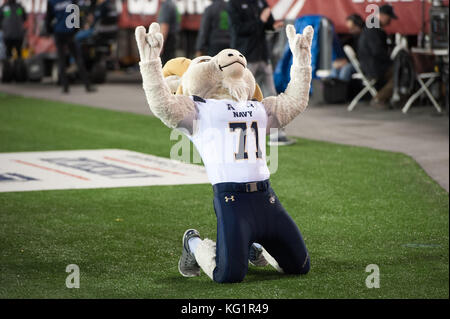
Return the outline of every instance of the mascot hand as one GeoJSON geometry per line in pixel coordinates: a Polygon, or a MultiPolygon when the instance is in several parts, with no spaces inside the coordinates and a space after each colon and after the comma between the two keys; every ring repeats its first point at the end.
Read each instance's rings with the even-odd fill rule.
{"type": "Polygon", "coordinates": [[[160,27],[158,23],[152,23],[149,28],[149,32],[147,34],[144,27],[140,26],[135,29],[135,35],[139,52],[141,62],[147,62],[157,59],[160,55],[163,45],[163,36],[160,32],[160,27]]]}
{"type": "Polygon", "coordinates": [[[311,46],[314,33],[314,29],[310,26],[305,27],[302,34],[296,34],[296,31],[293,25],[287,25],[286,29],[286,33],[288,38],[290,48],[293,55],[293,63],[298,66],[302,67],[311,65],[311,46]]]}

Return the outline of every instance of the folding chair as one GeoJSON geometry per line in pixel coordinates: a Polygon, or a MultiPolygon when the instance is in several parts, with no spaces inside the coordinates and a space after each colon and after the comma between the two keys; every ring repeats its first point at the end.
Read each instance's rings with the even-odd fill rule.
{"type": "MultiPolygon", "coordinates": [[[[433,105],[437,110],[440,114],[443,111],[429,90],[430,85],[441,75],[437,72],[425,72],[421,73],[417,72],[418,68],[415,64],[416,72],[416,79],[420,85],[420,89],[410,97],[402,109],[402,113],[406,114],[416,99],[420,97],[424,92],[431,101],[433,105]],[[425,83],[424,80],[428,80],[425,83]]],[[[396,41],[397,45],[392,52],[391,59],[394,60],[395,56],[400,50],[404,49],[409,52],[406,38],[396,33],[396,41]]]]}
{"type": "Polygon", "coordinates": [[[352,78],[361,80],[364,84],[364,88],[357,94],[351,102],[347,109],[348,111],[352,111],[364,95],[368,92],[374,97],[377,95],[377,91],[374,86],[377,80],[373,79],[369,80],[364,74],[361,69],[360,64],[356,57],[356,54],[351,46],[345,45],[343,49],[351,63],[357,72],[352,75],[352,78]]]}
{"type": "Polygon", "coordinates": [[[406,114],[413,103],[418,98],[425,92],[427,96],[430,100],[439,113],[442,113],[442,109],[435,99],[432,94],[428,89],[433,82],[439,77],[439,73],[435,72],[430,72],[428,73],[422,73],[416,74],[416,78],[420,85],[420,89],[410,97],[402,109],[402,113],[406,114]],[[424,80],[428,80],[425,83],[424,80]]]}

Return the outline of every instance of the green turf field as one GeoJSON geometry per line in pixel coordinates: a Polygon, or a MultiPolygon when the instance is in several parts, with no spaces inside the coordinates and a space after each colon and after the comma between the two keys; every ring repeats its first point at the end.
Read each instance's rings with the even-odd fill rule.
{"type": "MultiPolygon", "coordinates": [[[[195,278],[183,278],[177,270],[183,232],[190,227],[196,227],[204,237],[215,238],[215,217],[212,205],[212,190],[210,185],[118,188],[110,189],[0,193],[0,298],[449,298],[449,196],[411,158],[401,154],[300,139],[294,146],[279,148],[279,170],[272,178],[273,186],[281,201],[300,227],[311,255],[311,273],[301,277],[281,275],[269,267],[257,268],[250,266],[247,277],[241,284],[216,284],[205,275],[195,278]],[[65,285],[67,264],[78,264],[81,272],[81,288],[68,290],[65,285]],[[368,289],[365,285],[367,264],[377,264],[380,269],[380,289],[368,289]]],[[[0,152],[113,148],[121,148],[167,157],[174,142],[169,140],[170,131],[156,118],[61,103],[17,97],[1,94],[0,99],[0,152]]]]}

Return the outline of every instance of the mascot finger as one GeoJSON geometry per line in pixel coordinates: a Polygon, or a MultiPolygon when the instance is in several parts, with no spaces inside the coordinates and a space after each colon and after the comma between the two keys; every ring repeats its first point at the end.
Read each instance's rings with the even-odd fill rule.
{"type": "Polygon", "coordinates": [[[296,32],[294,27],[292,25],[288,25],[286,29],[286,32],[288,39],[289,46],[292,52],[295,47],[296,32]]]}
{"type": "Polygon", "coordinates": [[[302,43],[302,40],[303,36],[299,34],[297,34],[294,40],[293,47],[298,48],[300,48],[302,43]]]}
{"type": "Polygon", "coordinates": [[[158,42],[155,38],[155,35],[151,34],[148,34],[146,40],[148,44],[151,48],[155,48],[158,47],[159,43],[158,42]]]}
{"type": "Polygon", "coordinates": [[[286,26],[286,32],[289,42],[291,42],[291,41],[295,36],[296,32],[294,26],[291,24],[290,24],[286,26]]]}
{"type": "Polygon", "coordinates": [[[303,31],[303,35],[307,41],[309,47],[311,47],[314,34],[314,28],[313,30],[312,26],[308,25],[303,31]]]}
{"type": "Polygon", "coordinates": [[[151,34],[155,34],[160,32],[160,25],[158,23],[154,22],[150,25],[149,29],[149,33],[151,34]]]}
{"type": "Polygon", "coordinates": [[[135,30],[135,36],[141,60],[143,60],[144,56],[144,47],[145,43],[146,31],[144,27],[142,26],[138,26],[135,30]]]}
{"type": "Polygon", "coordinates": [[[163,41],[163,36],[160,32],[156,33],[154,37],[157,43],[156,45],[160,48],[164,47],[163,46],[164,39],[163,41]]]}

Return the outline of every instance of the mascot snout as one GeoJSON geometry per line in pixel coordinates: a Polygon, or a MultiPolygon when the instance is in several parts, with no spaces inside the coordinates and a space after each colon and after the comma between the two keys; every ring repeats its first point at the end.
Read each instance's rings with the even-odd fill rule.
{"type": "Polygon", "coordinates": [[[239,51],[231,49],[225,49],[218,53],[216,57],[219,69],[223,72],[225,77],[229,76],[235,78],[243,76],[243,73],[247,66],[247,62],[245,58],[239,51]]]}

